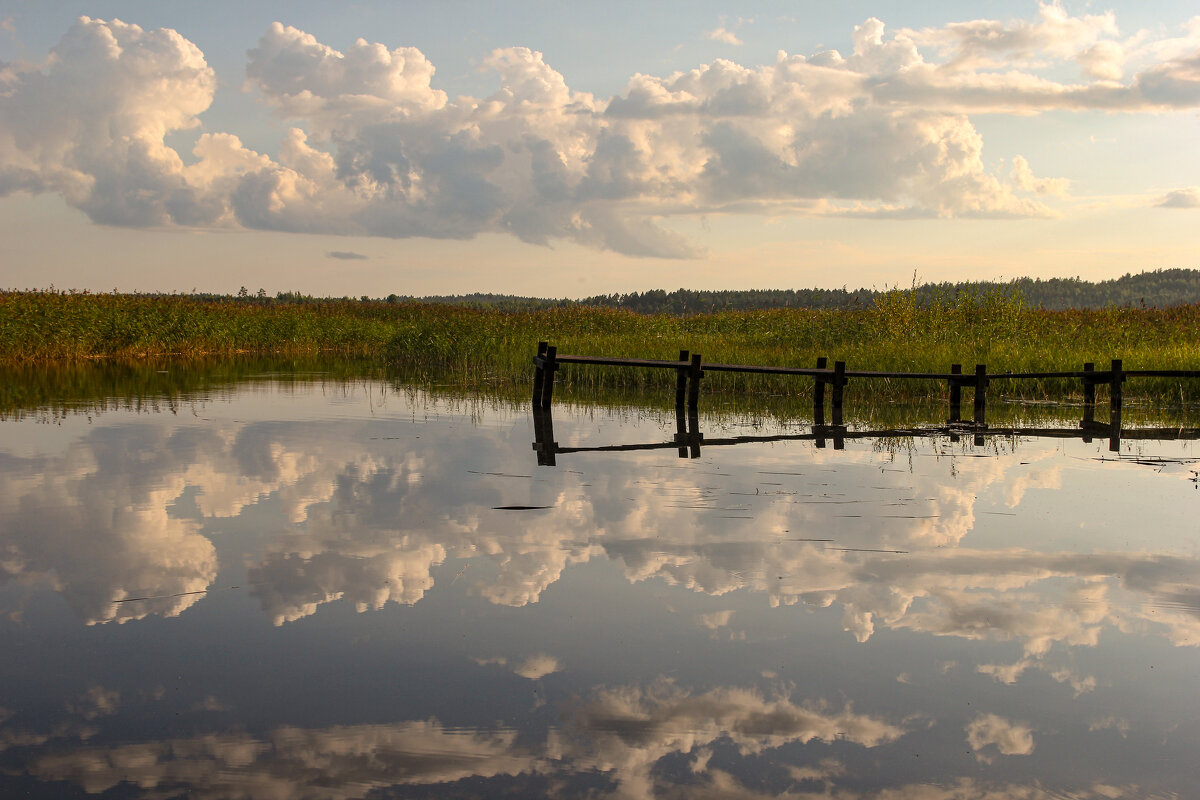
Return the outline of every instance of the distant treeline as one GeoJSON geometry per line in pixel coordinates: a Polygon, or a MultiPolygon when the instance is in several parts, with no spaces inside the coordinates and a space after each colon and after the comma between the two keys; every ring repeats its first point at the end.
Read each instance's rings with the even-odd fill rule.
{"type": "Polygon", "coordinates": [[[320,297],[287,290],[271,296],[263,289],[252,292],[243,287],[233,295],[194,292],[185,296],[195,300],[215,302],[237,301],[255,305],[374,303],[426,303],[502,311],[533,311],[579,307],[616,308],[639,313],[685,315],[718,311],[764,310],[786,308],[828,310],[872,308],[885,298],[912,294],[919,306],[941,304],[965,294],[975,298],[1003,297],[1029,308],[1051,310],[1119,308],[1167,308],[1200,303],[1200,269],[1160,269],[1097,282],[1086,281],[1078,277],[1042,279],[1022,278],[1004,282],[999,281],[914,284],[905,288],[863,289],[691,290],[686,289],[606,294],[579,299],[559,299],[485,293],[458,295],[419,296],[392,294],[385,297],[320,297]]]}
{"type": "MultiPolygon", "coordinates": [[[[690,314],[726,310],[750,310],[788,308],[835,310],[869,307],[896,289],[870,289],[688,290],[683,288],[670,292],[659,290],[593,296],[579,300],[561,300],[480,293],[453,296],[397,297],[393,301],[420,301],[506,310],[534,310],[578,305],[619,308],[642,313],[690,314]]],[[[1050,310],[1093,309],[1108,307],[1170,307],[1200,303],[1200,270],[1167,268],[1098,282],[1086,281],[1078,277],[1043,279],[1022,278],[1006,282],[969,282],[926,284],[911,286],[900,291],[914,293],[918,301],[933,301],[966,293],[976,296],[1000,294],[1016,299],[1026,306],[1050,310]]]]}

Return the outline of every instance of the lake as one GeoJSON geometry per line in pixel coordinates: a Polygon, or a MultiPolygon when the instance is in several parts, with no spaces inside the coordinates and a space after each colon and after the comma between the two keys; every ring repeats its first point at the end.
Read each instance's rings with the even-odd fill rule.
{"type": "MultiPolygon", "coordinates": [[[[839,443],[771,437],[809,433],[804,425],[723,412],[698,418],[699,433],[679,452],[675,415],[654,410],[556,405],[551,436],[539,435],[530,409],[484,398],[444,396],[382,380],[263,374],[158,402],[95,401],[61,413],[8,414],[0,431],[0,796],[125,798],[696,797],[1138,798],[1188,796],[1200,782],[1200,504],[1198,447],[1191,441],[1124,439],[1043,438],[1031,435],[850,437],[839,443]],[[534,450],[537,438],[558,445],[552,460],[534,450]],[[649,442],[661,449],[584,450],[649,442]]],[[[1077,409],[1050,409],[1045,427],[1077,428],[1077,409]]]]}

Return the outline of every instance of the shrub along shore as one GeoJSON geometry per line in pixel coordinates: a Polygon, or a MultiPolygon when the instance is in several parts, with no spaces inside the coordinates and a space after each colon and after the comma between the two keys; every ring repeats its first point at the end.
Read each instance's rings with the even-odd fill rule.
{"type": "MultiPolygon", "coordinates": [[[[972,372],[975,363],[985,363],[990,371],[1078,370],[1088,360],[1102,370],[1112,358],[1122,358],[1126,369],[1200,369],[1200,306],[1055,311],[1027,308],[1016,295],[1000,291],[921,296],[905,291],[890,292],[862,310],[797,310],[732,311],[680,316],[578,306],[529,311],[504,311],[433,304],[343,300],[295,303],[238,299],[216,302],[179,295],[95,294],[39,291],[0,293],[0,363],[12,367],[97,359],[187,358],[251,353],[280,355],[343,354],[388,366],[403,379],[491,390],[516,397],[528,389],[532,376],[531,358],[540,339],[552,342],[563,353],[674,359],[684,347],[708,361],[810,367],[818,356],[846,361],[849,369],[946,372],[953,362],[972,372]]],[[[669,372],[569,366],[558,375],[566,392],[654,389],[671,390],[675,376],[669,372]]],[[[747,374],[709,373],[703,390],[769,394],[797,392],[799,380],[747,374]]],[[[1125,395],[1179,403],[1200,398],[1200,381],[1140,379],[1127,382],[1125,395]]],[[[876,401],[936,399],[947,391],[944,382],[872,381],[870,391],[876,401]]],[[[1012,398],[1056,400],[1079,395],[1079,381],[1043,380],[1006,383],[1000,392],[1012,398]]]]}

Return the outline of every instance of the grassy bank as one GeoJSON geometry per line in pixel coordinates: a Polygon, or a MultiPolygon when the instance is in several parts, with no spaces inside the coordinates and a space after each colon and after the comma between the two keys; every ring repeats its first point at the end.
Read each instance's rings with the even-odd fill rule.
{"type": "MultiPolygon", "coordinates": [[[[1086,311],[1048,311],[1026,308],[1017,297],[1001,293],[916,298],[912,293],[892,292],[867,309],[851,311],[776,310],[727,312],[690,316],[642,315],[612,309],[571,307],[529,312],[509,312],[434,305],[337,300],[300,303],[256,303],[253,298],[207,303],[184,296],[96,295],[54,292],[0,293],[0,363],[38,365],[102,358],[194,357],[242,353],[300,355],[338,353],[390,364],[403,379],[492,389],[518,397],[531,380],[530,359],[539,340],[550,340],[563,352],[672,359],[686,347],[710,361],[809,366],[819,355],[846,361],[850,368],[892,371],[946,371],[951,363],[987,363],[990,372],[1077,369],[1087,360],[1103,366],[1112,358],[1123,358],[1126,368],[1200,369],[1200,305],[1163,309],[1116,308],[1086,311]]],[[[559,374],[566,392],[666,390],[675,377],[658,372],[568,367],[559,374]]],[[[704,383],[709,391],[779,394],[801,391],[801,383],[757,376],[711,373],[704,383]]],[[[1126,385],[1126,394],[1177,402],[1200,399],[1200,382],[1136,380],[1126,385]]],[[[945,384],[870,383],[872,394],[881,401],[941,396],[945,384]]],[[[1032,399],[1078,393],[1078,382],[1046,381],[1004,385],[1004,394],[1032,399]]]]}

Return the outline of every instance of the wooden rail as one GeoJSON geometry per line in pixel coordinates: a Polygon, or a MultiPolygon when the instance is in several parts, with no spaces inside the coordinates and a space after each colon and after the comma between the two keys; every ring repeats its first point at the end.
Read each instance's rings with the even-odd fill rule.
{"type": "Polygon", "coordinates": [[[552,401],[555,373],[564,364],[670,369],[677,373],[675,407],[695,412],[698,406],[699,384],[706,372],[733,372],[810,377],[813,381],[813,418],[816,425],[825,424],[825,389],[828,384],[831,391],[830,406],[833,426],[842,426],[845,387],[850,379],[929,380],[944,381],[948,384],[950,404],[949,424],[961,424],[962,388],[972,389],[973,411],[972,426],[986,427],[987,388],[994,381],[1055,378],[1081,380],[1085,411],[1082,426],[1094,424],[1095,386],[1103,384],[1109,387],[1110,425],[1119,429],[1123,396],[1121,384],[1130,377],[1200,378],[1200,370],[1124,370],[1121,359],[1114,359],[1107,370],[1097,370],[1092,362],[1085,363],[1080,371],[1005,372],[988,373],[985,364],[976,364],[973,373],[964,373],[961,364],[952,364],[949,372],[896,372],[848,370],[844,361],[835,361],[831,369],[826,358],[818,358],[814,367],[791,367],[714,363],[702,363],[702,356],[682,349],[677,360],[659,360],[559,354],[554,346],[541,341],[533,361],[535,368],[532,402],[534,408],[549,409],[552,401]]]}

